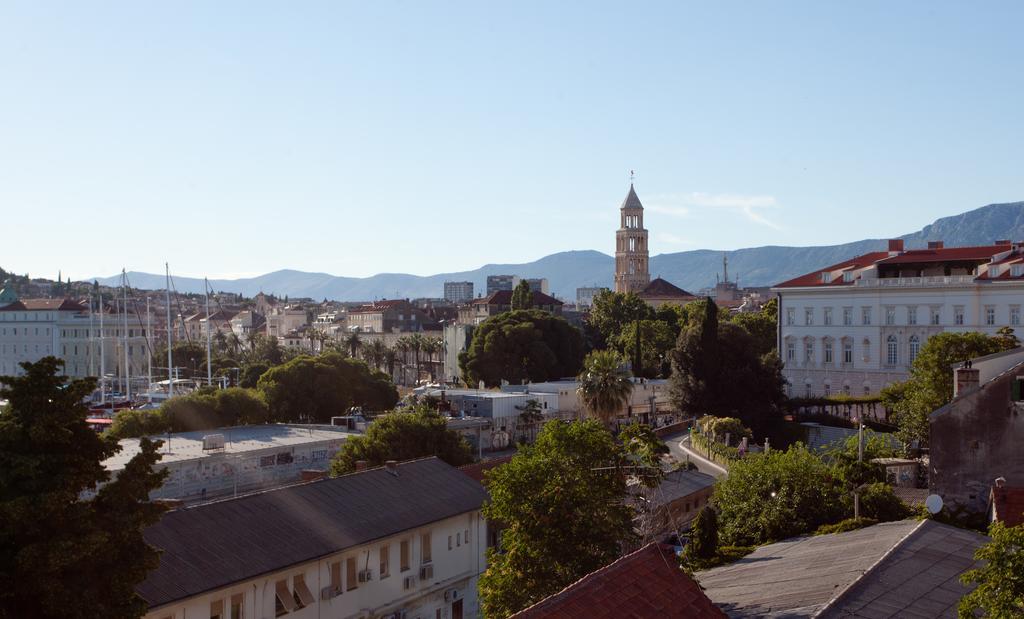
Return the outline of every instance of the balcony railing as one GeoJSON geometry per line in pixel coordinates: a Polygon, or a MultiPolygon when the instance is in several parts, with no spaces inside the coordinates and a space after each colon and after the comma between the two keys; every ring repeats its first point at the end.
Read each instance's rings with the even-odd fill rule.
{"type": "Polygon", "coordinates": [[[859,287],[884,288],[925,287],[958,286],[972,283],[977,276],[971,275],[952,275],[947,276],[902,277],[898,278],[863,278],[856,280],[855,285],[859,287]]]}

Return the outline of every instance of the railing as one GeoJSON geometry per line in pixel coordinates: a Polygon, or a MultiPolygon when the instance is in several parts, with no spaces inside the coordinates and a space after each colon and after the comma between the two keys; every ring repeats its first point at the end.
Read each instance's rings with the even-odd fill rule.
{"type": "Polygon", "coordinates": [[[953,275],[947,276],[902,277],[898,278],[862,278],[855,281],[855,286],[884,288],[947,286],[955,286],[973,283],[977,276],[971,275],[953,275]]]}

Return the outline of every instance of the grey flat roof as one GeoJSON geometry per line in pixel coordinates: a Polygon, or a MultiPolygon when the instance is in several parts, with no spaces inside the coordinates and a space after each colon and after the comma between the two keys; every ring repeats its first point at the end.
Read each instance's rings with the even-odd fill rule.
{"type": "Polygon", "coordinates": [[[698,573],[697,577],[710,598],[731,617],[869,617],[873,619],[904,617],[956,617],[956,603],[967,590],[957,581],[958,575],[973,565],[972,552],[988,539],[979,534],[930,521],[907,520],[880,524],[846,533],[796,538],[761,547],[736,563],[698,573]]]}
{"type": "Polygon", "coordinates": [[[659,486],[656,500],[660,503],[668,503],[687,496],[699,491],[713,486],[716,480],[713,476],[694,470],[678,470],[667,474],[659,486]]]}
{"type": "Polygon", "coordinates": [[[487,495],[481,484],[437,458],[433,457],[397,464],[397,475],[381,467],[339,477],[281,488],[247,496],[170,511],[159,522],[145,530],[144,537],[148,544],[162,550],[159,566],[136,588],[151,609],[325,556],[480,508],[487,495]]]}
{"type": "MultiPolygon", "coordinates": [[[[169,441],[167,435],[155,435],[149,438],[164,440],[161,450],[162,457],[159,463],[164,464],[226,454],[235,455],[272,448],[287,447],[321,441],[342,440],[354,435],[340,427],[324,425],[271,424],[267,425],[243,426],[171,434],[169,441]],[[203,450],[203,436],[221,433],[225,438],[225,448],[217,450],[203,450]]],[[[139,445],[140,439],[122,439],[119,443],[122,448],[120,452],[102,463],[108,471],[122,470],[129,460],[140,451],[139,445]]]]}

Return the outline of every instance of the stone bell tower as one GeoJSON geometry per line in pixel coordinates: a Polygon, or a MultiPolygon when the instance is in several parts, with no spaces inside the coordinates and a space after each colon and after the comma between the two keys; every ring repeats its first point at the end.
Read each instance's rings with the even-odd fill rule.
{"type": "Polygon", "coordinates": [[[650,283],[649,268],[648,233],[643,224],[643,207],[631,183],[629,191],[620,208],[620,227],[616,232],[616,268],[614,280],[614,288],[617,293],[633,292],[638,294],[650,283]]]}

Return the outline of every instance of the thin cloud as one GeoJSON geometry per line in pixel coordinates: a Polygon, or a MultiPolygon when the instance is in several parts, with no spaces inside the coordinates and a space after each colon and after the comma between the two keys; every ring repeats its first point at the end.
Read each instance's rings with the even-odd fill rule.
{"type": "Polygon", "coordinates": [[[656,239],[660,242],[668,244],[681,245],[694,245],[691,240],[669,233],[661,232],[656,235],[656,239]]]}
{"type": "Polygon", "coordinates": [[[778,208],[778,202],[773,196],[759,195],[725,194],[717,194],[702,192],[693,192],[686,194],[673,194],[657,196],[653,196],[651,210],[656,212],[682,216],[688,216],[694,208],[704,209],[709,208],[729,209],[740,212],[751,222],[778,230],[783,230],[784,228],[764,215],[763,210],[778,208]]]}

